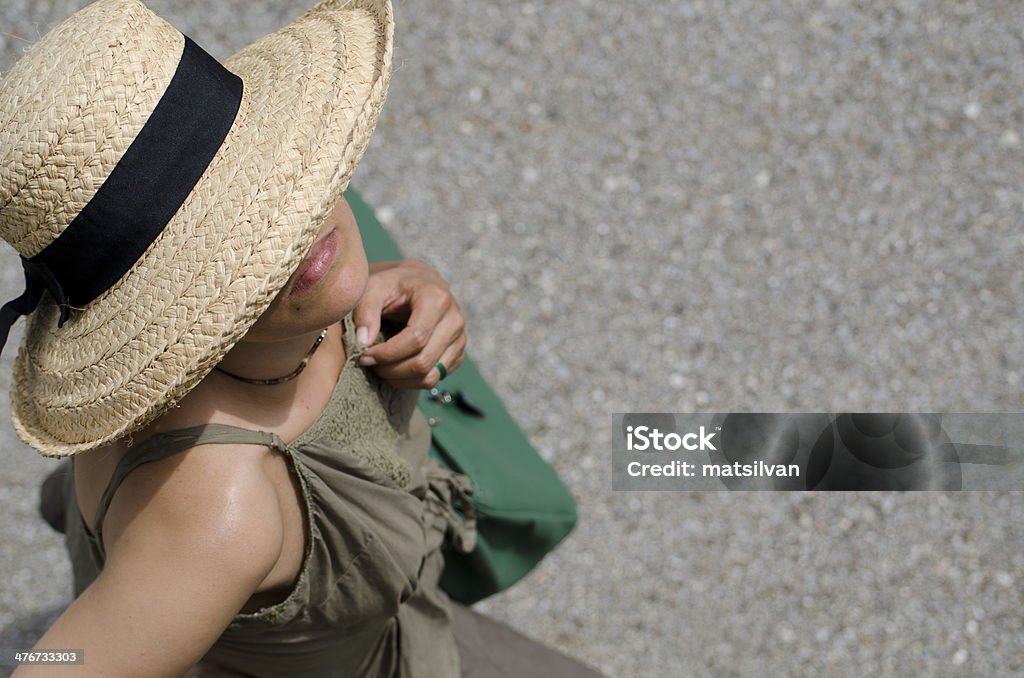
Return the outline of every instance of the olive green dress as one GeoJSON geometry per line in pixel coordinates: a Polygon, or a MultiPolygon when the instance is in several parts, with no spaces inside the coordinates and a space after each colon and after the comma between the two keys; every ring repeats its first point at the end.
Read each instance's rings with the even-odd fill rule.
{"type": "Polygon", "coordinates": [[[467,501],[472,488],[468,477],[448,471],[428,456],[430,427],[416,408],[417,391],[394,389],[354,362],[360,354],[350,316],[344,322],[347,360],[329,404],[311,428],[289,445],[274,434],[219,424],[209,424],[157,434],[134,447],[119,463],[97,509],[95,536],[89,533],[78,511],[72,474],[66,474],[66,543],[71,556],[77,597],[95,578],[104,564],[101,523],[120,481],[135,468],[204,443],[247,443],[267,445],[283,452],[301,483],[309,531],[302,569],[293,591],[281,602],[252,613],[237,614],[206,656],[207,660],[243,674],[262,677],[411,676],[460,676],[460,655],[452,630],[452,603],[437,585],[444,561],[440,549],[447,528],[452,530],[453,542],[463,550],[472,550],[476,531],[470,515],[463,521],[453,510],[456,501],[467,501]]]}

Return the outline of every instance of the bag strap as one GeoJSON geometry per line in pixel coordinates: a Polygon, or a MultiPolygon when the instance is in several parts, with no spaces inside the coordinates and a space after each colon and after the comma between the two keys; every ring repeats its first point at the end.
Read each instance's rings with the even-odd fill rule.
{"type": "Polygon", "coordinates": [[[203,444],[246,444],[261,445],[277,449],[287,454],[290,449],[277,434],[217,423],[208,423],[155,434],[127,451],[117,465],[99,503],[93,525],[97,543],[104,552],[102,537],[102,524],[115,492],[128,474],[143,464],[162,460],[172,455],[203,444]]]}

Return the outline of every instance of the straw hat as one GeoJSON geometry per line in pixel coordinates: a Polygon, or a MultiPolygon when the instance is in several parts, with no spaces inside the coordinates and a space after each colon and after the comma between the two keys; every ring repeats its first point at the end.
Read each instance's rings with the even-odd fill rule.
{"type": "Polygon", "coordinates": [[[69,17],[35,44],[0,83],[0,235],[20,254],[26,274],[26,293],[3,307],[0,338],[20,315],[28,315],[25,337],[16,357],[11,393],[12,418],[17,435],[45,456],[62,457],[85,451],[142,428],[184,396],[213,368],[270,304],[312,244],[324,220],[342,195],[374,129],[389,84],[392,56],[393,22],[390,0],[323,0],[294,22],[248,46],[221,64],[137,0],[99,0],[69,17]]]}

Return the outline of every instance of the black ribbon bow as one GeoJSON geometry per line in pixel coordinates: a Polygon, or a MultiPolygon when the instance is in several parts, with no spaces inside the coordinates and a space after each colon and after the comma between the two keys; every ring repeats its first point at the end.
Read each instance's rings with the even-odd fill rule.
{"type": "Polygon", "coordinates": [[[26,282],[26,289],[19,297],[4,304],[0,311],[0,355],[5,346],[11,328],[19,317],[29,315],[38,307],[44,291],[48,291],[60,308],[58,327],[62,327],[71,314],[67,296],[60,282],[45,263],[28,261],[22,257],[21,260],[26,282]]]}

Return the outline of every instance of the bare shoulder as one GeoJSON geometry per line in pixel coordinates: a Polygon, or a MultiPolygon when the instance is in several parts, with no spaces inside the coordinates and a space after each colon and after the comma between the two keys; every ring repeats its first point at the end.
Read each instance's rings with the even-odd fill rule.
{"type": "MultiPolygon", "coordinates": [[[[206,534],[212,539],[223,533],[242,534],[253,533],[261,550],[285,552],[269,581],[282,582],[299,567],[304,551],[301,528],[307,519],[303,505],[302,490],[287,454],[259,444],[220,443],[198,445],[137,466],[125,477],[112,498],[103,525],[103,545],[111,556],[120,540],[142,523],[157,532],[178,531],[184,534],[206,534]]],[[[329,369],[309,372],[300,392],[293,399],[272,399],[248,388],[233,392],[223,380],[204,380],[174,407],[132,435],[132,441],[120,441],[76,467],[76,480],[83,516],[93,515],[114,470],[124,457],[161,434],[211,423],[276,433],[282,440],[293,440],[311,425],[327,404],[338,377],[329,369]]],[[[146,536],[135,532],[131,543],[146,536]]]]}
{"type": "MultiPolygon", "coordinates": [[[[279,489],[288,472],[279,452],[262,444],[223,442],[214,444],[198,444],[172,453],[163,458],[141,464],[132,470],[119,485],[109,505],[103,527],[105,547],[110,554],[121,535],[137,524],[145,524],[155,531],[207,536],[214,538],[223,533],[248,534],[262,541],[272,540],[280,552],[282,514],[279,489]]],[[[134,435],[133,448],[120,447],[117,457],[132,453],[136,446],[164,433],[211,423],[225,423],[249,428],[232,415],[229,406],[218,411],[210,396],[186,398],[181,407],[170,410],[134,435]]]]}
{"type": "MultiPolygon", "coordinates": [[[[108,546],[116,539],[121,527],[141,510],[155,501],[186,504],[201,512],[211,511],[229,492],[256,491],[265,481],[263,460],[269,449],[259,445],[225,443],[216,445],[201,445],[175,451],[164,458],[141,464],[132,470],[117,487],[104,520],[104,545],[108,546]]],[[[164,433],[209,423],[218,423],[219,418],[209,405],[208,398],[187,398],[177,407],[173,408],[131,435],[76,457],[76,486],[84,516],[92,518],[115,470],[125,457],[142,452],[139,446],[164,433]]],[[[184,520],[189,511],[175,511],[175,515],[184,520]]]]}
{"type": "Polygon", "coordinates": [[[196,554],[208,553],[212,557],[228,556],[232,550],[242,549],[268,572],[280,554],[283,537],[282,518],[275,484],[267,471],[265,459],[271,450],[260,445],[229,444],[198,445],[154,462],[142,464],[125,477],[110,503],[103,527],[103,537],[109,563],[126,553],[178,544],[196,554]]]}
{"type": "Polygon", "coordinates": [[[274,567],[282,544],[281,521],[273,488],[256,462],[262,452],[258,446],[198,445],[161,460],[143,464],[126,476],[113,498],[104,527],[106,559],[102,572],[62,615],[42,639],[43,646],[101,648],[111,651],[98,653],[113,663],[102,675],[143,675],[138,665],[127,668],[131,661],[170,667],[160,675],[179,675],[202,657],[274,567]],[[112,650],[113,638],[119,648],[134,648],[126,654],[112,650]]]}

